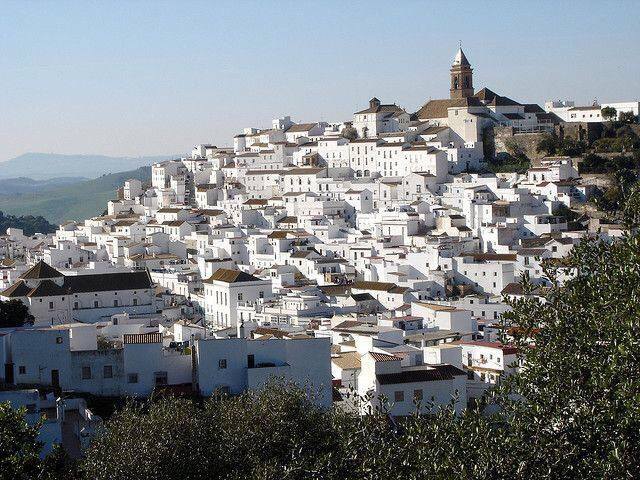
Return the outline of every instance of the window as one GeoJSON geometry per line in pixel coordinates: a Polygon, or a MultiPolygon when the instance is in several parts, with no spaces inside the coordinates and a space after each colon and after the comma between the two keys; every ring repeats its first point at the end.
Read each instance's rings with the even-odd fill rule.
{"type": "Polygon", "coordinates": [[[227,360],[225,359],[219,359],[218,365],[218,369],[226,369],[227,367],[227,360]]]}
{"type": "Polygon", "coordinates": [[[156,386],[161,385],[167,385],[168,381],[168,375],[166,371],[163,371],[159,372],[155,372],[154,375],[154,383],[156,386]]]}
{"type": "Polygon", "coordinates": [[[63,338],[61,337],[56,337],[56,344],[62,344],[63,342],[63,338]]]}
{"type": "Polygon", "coordinates": [[[91,379],[91,368],[88,366],[83,366],[82,369],[82,379],[85,380],[91,379]]]}
{"type": "Polygon", "coordinates": [[[80,309],[79,308],[79,302],[75,301],[73,305],[73,309],[76,310],[80,309]]]}
{"type": "Polygon", "coordinates": [[[260,291],[259,294],[259,298],[263,299],[264,297],[264,291],[260,291]]]}
{"type": "Polygon", "coordinates": [[[135,298],[133,300],[133,305],[136,306],[138,305],[138,300],[139,299],[135,298]]]}
{"type": "Polygon", "coordinates": [[[96,299],[96,301],[94,301],[94,308],[98,308],[99,307],[99,303],[96,299]]]}
{"type": "Polygon", "coordinates": [[[116,298],[113,302],[113,306],[116,307],[118,307],[118,301],[116,298]]]}
{"type": "Polygon", "coordinates": [[[474,380],[474,374],[473,370],[467,370],[467,376],[468,380],[474,380]]]}
{"type": "Polygon", "coordinates": [[[26,373],[26,366],[19,366],[19,374],[21,375],[25,375],[26,373]]]}
{"type": "Polygon", "coordinates": [[[55,302],[51,301],[49,303],[49,308],[51,311],[54,307],[54,303],[55,302]]]}
{"type": "Polygon", "coordinates": [[[418,389],[414,390],[414,400],[418,401],[422,401],[423,397],[423,390],[421,389],[418,389]]]}
{"type": "Polygon", "coordinates": [[[394,394],[394,401],[397,402],[404,402],[404,391],[395,391],[394,394]]]}
{"type": "Polygon", "coordinates": [[[107,379],[113,377],[113,367],[110,365],[105,365],[103,368],[103,378],[107,379]]]}
{"type": "Polygon", "coordinates": [[[243,299],[243,295],[242,293],[238,293],[237,295],[237,299],[238,301],[242,301],[243,299]]]}
{"type": "Polygon", "coordinates": [[[133,384],[138,383],[138,374],[136,373],[129,373],[128,376],[128,383],[133,384]]]}

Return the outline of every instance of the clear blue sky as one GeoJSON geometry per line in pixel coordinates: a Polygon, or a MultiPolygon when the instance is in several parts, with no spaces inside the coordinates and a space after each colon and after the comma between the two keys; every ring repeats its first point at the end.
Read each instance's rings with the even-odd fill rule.
{"type": "Polygon", "coordinates": [[[374,95],[386,102],[395,102],[413,112],[427,99],[448,96],[448,70],[460,39],[475,72],[475,88],[487,87],[521,101],[540,102],[550,98],[571,98],[579,102],[637,100],[640,96],[640,1],[588,1],[482,2],[352,1],[318,2],[293,1],[225,2],[114,2],[4,1],[0,2],[0,161],[28,151],[122,155],[168,154],[188,151],[194,143],[230,144],[232,135],[245,126],[268,126],[272,117],[290,114],[295,121],[346,120],[374,95]]]}

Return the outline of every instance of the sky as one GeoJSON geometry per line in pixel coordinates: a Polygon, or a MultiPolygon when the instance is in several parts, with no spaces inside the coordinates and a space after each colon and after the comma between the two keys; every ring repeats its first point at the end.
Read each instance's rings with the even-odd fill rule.
{"type": "Polygon", "coordinates": [[[296,121],[346,121],[374,95],[386,103],[396,103],[412,113],[428,99],[448,97],[449,69],[460,41],[473,68],[475,89],[486,87],[522,102],[541,103],[548,99],[573,99],[579,104],[640,99],[640,0],[605,1],[601,0],[516,2],[430,1],[268,1],[102,1],[0,1],[0,162],[28,152],[134,156],[185,153],[198,143],[232,145],[232,137],[247,126],[268,127],[272,118],[289,115],[296,121]]]}

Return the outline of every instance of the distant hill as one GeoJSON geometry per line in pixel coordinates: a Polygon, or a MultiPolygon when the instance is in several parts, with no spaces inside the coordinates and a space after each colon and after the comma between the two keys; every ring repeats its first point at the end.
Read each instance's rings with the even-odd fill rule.
{"type": "Polygon", "coordinates": [[[0,179],[26,177],[37,180],[43,180],[64,177],[72,177],[95,178],[105,174],[132,170],[136,168],[175,157],[175,155],[132,157],[113,157],[97,155],[70,155],[39,153],[27,153],[0,163],[0,179]]]}
{"type": "Polygon", "coordinates": [[[4,194],[0,189],[0,210],[6,214],[17,215],[40,215],[56,225],[68,220],[81,220],[101,214],[106,209],[108,200],[116,199],[116,190],[123,185],[124,181],[130,178],[135,178],[143,181],[149,181],[151,177],[151,167],[146,166],[133,170],[104,175],[98,178],[74,183],[40,191],[33,191],[28,193],[4,194]]]}
{"type": "Polygon", "coordinates": [[[4,195],[28,193],[36,191],[41,192],[63,186],[88,180],[87,178],[79,177],[63,177],[46,180],[35,180],[31,178],[23,177],[13,178],[0,179],[0,194],[4,195]]]}

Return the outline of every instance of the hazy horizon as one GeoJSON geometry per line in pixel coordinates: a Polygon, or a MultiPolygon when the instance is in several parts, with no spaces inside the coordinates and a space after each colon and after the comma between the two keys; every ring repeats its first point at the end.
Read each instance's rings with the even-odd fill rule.
{"type": "Polygon", "coordinates": [[[30,152],[138,157],[188,151],[196,143],[232,144],[232,136],[247,126],[268,127],[272,118],[288,114],[296,121],[346,121],[374,95],[386,102],[394,102],[413,112],[428,99],[448,97],[449,68],[460,40],[473,67],[475,90],[486,87],[519,101],[542,104],[547,99],[572,99],[579,103],[638,100],[640,87],[640,33],[637,28],[640,2],[562,3],[549,1],[523,4],[507,2],[401,2],[390,8],[385,2],[331,2],[312,8],[299,2],[166,2],[56,3],[3,1],[0,62],[0,162],[30,152]]]}

